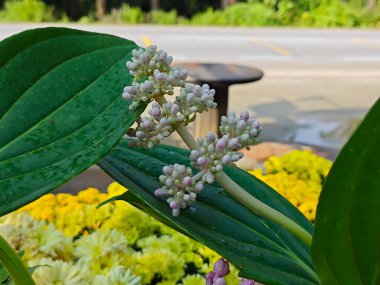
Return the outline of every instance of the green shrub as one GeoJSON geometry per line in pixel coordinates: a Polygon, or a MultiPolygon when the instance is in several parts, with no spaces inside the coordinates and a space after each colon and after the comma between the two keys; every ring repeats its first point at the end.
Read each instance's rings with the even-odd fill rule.
{"type": "Polygon", "coordinates": [[[177,12],[176,10],[172,10],[168,12],[160,10],[153,10],[150,14],[150,22],[154,24],[162,24],[167,25],[176,24],[177,22],[177,12]]]}
{"type": "Polygon", "coordinates": [[[225,20],[228,25],[251,26],[257,26],[272,25],[276,23],[275,18],[275,11],[271,8],[261,3],[239,3],[229,7],[223,12],[223,16],[225,20]]]}
{"type": "Polygon", "coordinates": [[[371,11],[365,11],[367,10],[361,11],[357,14],[358,22],[359,22],[361,27],[373,27],[380,28],[380,2],[378,6],[376,9],[375,9],[371,11]]]}
{"type": "Polygon", "coordinates": [[[229,7],[224,11],[214,10],[210,8],[205,11],[205,12],[197,14],[191,19],[191,24],[202,25],[226,25],[249,26],[257,26],[272,25],[276,23],[275,11],[271,8],[261,3],[238,3],[229,7]]]}
{"type": "Polygon", "coordinates": [[[213,10],[212,8],[208,8],[205,12],[199,13],[195,15],[191,18],[191,24],[200,25],[221,25],[226,24],[225,20],[221,11],[217,10],[213,10]]]}
{"type": "Polygon", "coordinates": [[[53,8],[47,5],[41,0],[9,0],[5,2],[4,11],[0,11],[0,21],[15,22],[39,22],[54,21],[55,19],[53,15],[53,8]]]}
{"type": "Polygon", "coordinates": [[[144,23],[144,14],[142,10],[138,7],[132,7],[124,3],[123,3],[119,9],[112,9],[111,14],[111,19],[109,19],[113,22],[119,23],[134,24],[144,23]]]}
{"type": "Polygon", "coordinates": [[[320,6],[309,12],[310,13],[305,12],[302,17],[300,21],[301,26],[302,25],[320,27],[349,27],[358,26],[359,22],[353,10],[345,3],[339,0],[333,0],[329,1],[323,1],[320,6]]]}

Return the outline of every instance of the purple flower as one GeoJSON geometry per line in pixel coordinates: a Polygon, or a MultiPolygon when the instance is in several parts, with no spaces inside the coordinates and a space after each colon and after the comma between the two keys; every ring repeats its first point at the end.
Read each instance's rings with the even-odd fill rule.
{"type": "Polygon", "coordinates": [[[218,273],[221,276],[225,276],[229,274],[230,272],[229,265],[228,261],[222,258],[221,258],[215,262],[213,269],[214,273],[218,273]]]}

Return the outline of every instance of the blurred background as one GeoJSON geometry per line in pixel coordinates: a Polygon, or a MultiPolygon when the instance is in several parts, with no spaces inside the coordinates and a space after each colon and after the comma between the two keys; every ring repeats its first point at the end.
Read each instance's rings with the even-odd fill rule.
{"type": "Polygon", "coordinates": [[[95,22],[136,24],[145,23],[158,24],[228,25],[251,26],[280,26],[285,25],[311,27],[375,27],[380,25],[380,8],[378,0],[299,0],[250,0],[246,1],[230,0],[193,0],[183,1],[161,0],[28,0],[0,0],[0,21],[28,21],[33,22],[52,21],[88,23],[95,22]]]}
{"type": "Polygon", "coordinates": [[[257,69],[264,73],[263,78],[256,82],[232,85],[229,89],[228,110],[239,112],[246,110],[258,117],[265,128],[261,139],[267,146],[247,154],[250,159],[244,167],[250,169],[273,153],[280,155],[284,145],[310,147],[333,160],[344,143],[380,94],[380,1],[376,0],[252,0],[248,1],[226,0],[195,0],[181,1],[157,0],[0,0],[0,40],[27,29],[48,26],[66,26],[91,31],[109,33],[133,40],[142,47],[154,44],[174,57],[175,64],[196,63],[220,63],[226,66],[236,64],[257,69]]]}

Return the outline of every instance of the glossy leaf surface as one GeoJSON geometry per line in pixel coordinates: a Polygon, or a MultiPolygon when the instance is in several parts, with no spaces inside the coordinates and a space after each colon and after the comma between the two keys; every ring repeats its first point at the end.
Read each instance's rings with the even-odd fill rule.
{"type": "Polygon", "coordinates": [[[379,153],[380,141],[380,101],[379,99],[369,112],[364,120],[342,150],[334,164],[327,178],[322,191],[317,211],[315,233],[312,249],[314,262],[323,284],[366,285],[380,285],[380,157],[379,153]]]}
{"type": "Polygon", "coordinates": [[[128,102],[122,99],[121,95],[124,86],[132,81],[124,63],[131,58],[131,52],[136,46],[133,42],[113,36],[63,28],[48,28],[25,31],[0,42],[0,215],[10,212],[32,201],[83,171],[100,159],[117,143],[127,129],[136,119],[143,110],[128,111],[128,102]]]}
{"type": "MultiPolygon", "coordinates": [[[[314,271],[308,249],[292,235],[276,225],[254,214],[234,200],[219,186],[215,184],[206,187],[199,196],[196,203],[188,209],[181,211],[180,217],[174,218],[171,214],[170,208],[165,201],[154,196],[154,191],[161,186],[158,179],[164,165],[177,163],[189,165],[188,156],[188,151],[168,146],[162,146],[149,150],[141,148],[129,147],[127,140],[123,140],[111,153],[98,163],[110,176],[131,190],[118,197],[129,202],[172,227],[206,245],[219,253],[239,268],[242,276],[260,281],[268,285],[273,284],[290,284],[295,285],[320,284],[314,271]]],[[[295,220],[308,231],[312,233],[312,226],[300,212],[271,188],[251,175],[235,167],[231,167],[226,170],[228,175],[250,193],[295,220]]]]}

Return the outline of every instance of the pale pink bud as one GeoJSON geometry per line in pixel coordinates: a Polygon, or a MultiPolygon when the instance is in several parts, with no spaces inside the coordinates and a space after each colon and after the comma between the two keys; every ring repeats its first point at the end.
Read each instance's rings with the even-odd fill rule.
{"type": "Polygon", "coordinates": [[[164,166],[163,169],[163,173],[166,175],[171,175],[173,171],[172,167],[168,166],[164,166]]]}
{"type": "Polygon", "coordinates": [[[211,143],[212,142],[216,139],[216,134],[212,132],[207,132],[205,137],[206,137],[207,142],[211,143]]]}
{"type": "Polygon", "coordinates": [[[136,133],[136,137],[140,138],[141,139],[145,137],[145,133],[142,131],[137,131],[136,133]]]}
{"type": "Polygon", "coordinates": [[[155,195],[155,196],[159,197],[167,195],[166,194],[166,192],[161,188],[157,188],[159,189],[156,189],[154,193],[155,195]]]}
{"type": "Polygon", "coordinates": [[[240,120],[241,119],[245,121],[248,121],[249,117],[249,113],[247,111],[243,111],[240,116],[240,120]]]}
{"type": "Polygon", "coordinates": [[[184,177],[182,182],[183,184],[184,185],[190,187],[188,186],[192,186],[192,182],[193,182],[191,177],[187,176],[185,177],[184,177]]]}
{"type": "Polygon", "coordinates": [[[177,114],[178,113],[180,109],[178,105],[177,104],[173,104],[171,108],[171,113],[173,114],[177,114]]]}
{"type": "Polygon", "coordinates": [[[169,65],[172,63],[173,59],[173,57],[172,56],[168,56],[166,59],[166,64],[169,65]]]}
{"type": "Polygon", "coordinates": [[[240,120],[239,122],[238,120],[237,126],[237,130],[240,131],[244,130],[247,124],[246,123],[244,120],[240,120]]]}
{"type": "Polygon", "coordinates": [[[212,184],[214,181],[214,177],[211,173],[207,173],[205,176],[207,183],[212,184]]]}
{"type": "Polygon", "coordinates": [[[155,77],[158,82],[162,83],[165,79],[165,75],[162,73],[158,73],[155,77]]]}
{"type": "Polygon", "coordinates": [[[131,86],[128,86],[124,88],[124,91],[131,94],[135,95],[136,93],[136,89],[135,88],[131,86]]]}
{"type": "Polygon", "coordinates": [[[169,187],[173,185],[173,180],[169,178],[167,180],[166,178],[165,184],[168,188],[169,187]]]}
{"type": "Polygon", "coordinates": [[[195,98],[195,97],[193,93],[189,93],[186,97],[186,100],[189,102],[193,102],[195,98]]]}
{"type": "Polygon", "coordinates": [[[177,209],[172,209],[172,215],[175,217],[179,216],[180,210],[179,208],[175,208],[177,209]]]}
{"type": "Polygon", "coordinates": [[[207,163],[207,161],[205,157],[199,157],[197,160],[197,164],[202,167],[204,167],[207,163]]]}
{"type": "Polygon", "coordinates": [[[178,201],[173,201],[171,202],[170,203],[170,207],[173,209],[178,209],[180,206],[178,201]]]}
{"type": "Polygon", "coordinates": [[[142,123],[143,127],[148,128],[154,127],[153,126],[152,122],[148,120],[144,120],[142,123]]]}
{"type": "Polygon", "coordinates": [[[203,190],[204,186],[203,182],[201,181],[200,181],[196,183],[194,190],[194,192],[199,193],[203,190]]]}
{"type": "Polygon", "coordinates": [[[161,109],[159,108],[152,108],[152,112],[151,113],[153,117],[157,117],[161,115],[161,109]]]}
{"type": "Polygon", "coordinates": [[[227,164],[231,163],[232,160],[230,155],[224,155],[222,158],[222,162],[223,164],[227,164]]]}
{"type": "Polygon", "coordinates": [[[228,143],[228,147],[232,149],[234,149],[238,146],[239,142],[240,141],[236,138],[232,138],[228,143]]]}

